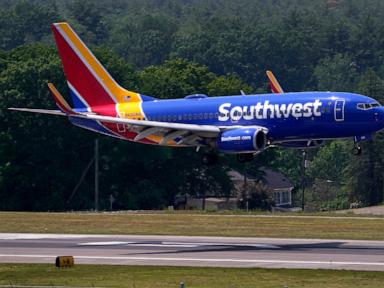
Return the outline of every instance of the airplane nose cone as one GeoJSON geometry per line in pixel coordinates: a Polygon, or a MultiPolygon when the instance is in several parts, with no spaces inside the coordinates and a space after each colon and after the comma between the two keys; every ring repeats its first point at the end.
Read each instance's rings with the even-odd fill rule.
{"type": "Polygon", "coordinates": [[[374,113],[375,121],[379,124],[381,128],[384,128],[384,107],[380,107],[376,108],[374,113]]]}

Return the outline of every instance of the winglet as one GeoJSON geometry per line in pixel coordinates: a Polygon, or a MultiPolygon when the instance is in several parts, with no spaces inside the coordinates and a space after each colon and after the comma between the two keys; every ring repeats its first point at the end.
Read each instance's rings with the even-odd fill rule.
{"type": "Polygon", "coordinates": [[[72,109],[68,104],[63,97],[56,88],[53,83],[48,83],[48,87],[56,103],[56,104],[61,111],[69,115],[71,115],[78,114],[72,110],[72,109]]]}
{"type": "Polygon", "coordinates": [[[280,93],[284,93],[284,92],[279,83],[272,72],[272,71],[267,70],[266,73],[268,77],[270,86],[271,88],[272,93],[275,93],[279,94],[280,93]]]}

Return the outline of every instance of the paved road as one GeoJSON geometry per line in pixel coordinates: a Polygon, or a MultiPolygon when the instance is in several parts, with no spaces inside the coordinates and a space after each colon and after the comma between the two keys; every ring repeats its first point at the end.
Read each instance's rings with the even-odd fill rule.
{"type": "Polygon", "coordinates": [[[0,234],[0,262],[7,263],[54,263],[55,256],[62,255],[74,255],[76,263],[100,264],[137,265],[211,266],[220,267],[255,267],[278,268],[308,268],[365,270],[384,271],[384,241],[319,240],[313,239],[236,238],[232,237],[205,237],[171,236],[88,235],[48,234],[0,234]]]}

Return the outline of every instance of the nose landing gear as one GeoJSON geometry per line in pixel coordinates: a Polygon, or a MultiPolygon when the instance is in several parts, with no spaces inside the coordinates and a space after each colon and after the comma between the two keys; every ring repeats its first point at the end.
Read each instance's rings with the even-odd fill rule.
{"type": "Polygon", "coordinates": [[[356,142],[353,149],[353,154],[357,156],[361,155],[362,151],[362,149],[356,142]]]}

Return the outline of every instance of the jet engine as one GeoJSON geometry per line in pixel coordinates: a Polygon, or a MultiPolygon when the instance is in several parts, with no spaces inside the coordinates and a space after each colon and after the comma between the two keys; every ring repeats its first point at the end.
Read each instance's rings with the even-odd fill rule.
{"type": "Polygon", "coordinates": [[[259,152],[265,149],[267,141],[266,140],[266,130],[261,127],[246,127],[242,128],[238,128],[222,131],[217,139],[217,148],[221,151],[227,153],[248,153],[259,152]]]}

